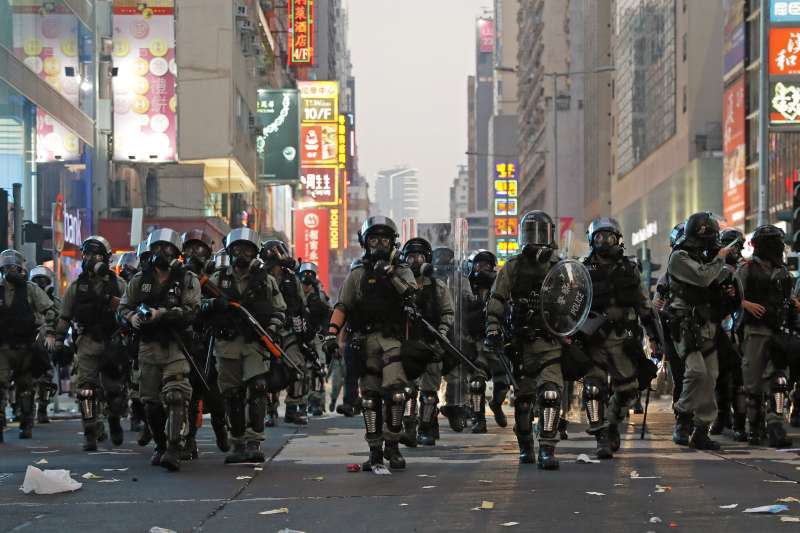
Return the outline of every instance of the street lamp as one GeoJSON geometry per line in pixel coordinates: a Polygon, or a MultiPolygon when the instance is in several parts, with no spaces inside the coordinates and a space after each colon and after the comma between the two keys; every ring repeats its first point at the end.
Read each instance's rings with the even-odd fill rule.
{"type": "Polygon", "coordinates": [[[557,81],[559,77],[568,78],[571,76],[578,75],[598,74],[603,73],[616,71],[616,69],[613,65],[599,67],[593,70],[585,71],[575,71],[544,73],[542,76],[551,77],[553,81],[553,137],[554,141],[553,150],[554,201],[554,212],[553,214],[556,227],[560,237],[559,195],[558,174],[558,114],[559,106],[568,109],[571,96],[567,95],[560,97],[557,94],[557,81]]]}

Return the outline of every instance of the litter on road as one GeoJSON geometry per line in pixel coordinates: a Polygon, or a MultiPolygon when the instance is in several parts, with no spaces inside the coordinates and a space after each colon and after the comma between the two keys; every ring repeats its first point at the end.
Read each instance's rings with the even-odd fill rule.
{"type": "Polygon", "coordinates": [[[82,487],[82,483],[78,482],[71,478],[69,470],[42,470],[30,465],[27,468],[25,477],[21,489],[26,494],[33,492],[36,494],[52,494],[76,491],[82,487]]]}

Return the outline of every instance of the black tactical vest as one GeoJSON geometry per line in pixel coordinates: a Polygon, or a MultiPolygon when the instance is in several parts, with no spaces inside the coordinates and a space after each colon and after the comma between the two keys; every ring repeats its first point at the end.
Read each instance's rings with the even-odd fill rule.
{"type": "MultiPolygon", "coordinates": [[[[185,270],[179,268],[171,270],[169,276],[164,284],[159,287],[155,285],[155,273],[149,269],[144,271],[140,288],[144,304],[152,309],[159,308],[169,309],[181,306],[181,297],[184,287],[185,270]]],[[[171,335],[170,329],[165,327],[163,323],[157,322],[152,324],[144,323],[141,329],[142,339],[146,341],[158,340],[163,344],[168,342],[171,335]]]]}
{"type": "Polygon", "coordinates": [[[14,295],[10,306],[6,306],[6,288],[5,284],[0,285],[0,332],[0,342],[7,343],[13,345],[31,343],[35,338],[37,331],[35,315],[28,300],[28,287],[27,282],[15,288],[14,295]]]}
{"type": "Polygon", "coordinates": [[[400,332],[404,323],[402,298],[392,284],[390,279],[384,275],[379,275],[374,271],[371,263],[363,263],[363,273],[360,285],[360,297],[356,304],[354,323],[354,330],[359,331],[378,329],[391,334],[400,332]]]}
{"type": "Polygon", "coordinates": [[[471,300],[464,303],[465,309],[465,314],[466,328],[468,335],[474,339],[481,339],[485,335],[486,323],[486,302],[477,295],[475,300],[471,300]]]}
{"type": "Polygon", "coordinates": [[[744,320],[746,324],[765,325],[773,329],[777,329],[784,326],[790,311],[789,306],[794,280],[786,267],[782,265],[769,272],[756,261],[749,261],[748,276],[744,281],[746,288],[745,299],[763,306],[766,310],[764,315],[759,319],[749,313],[745,313],[744,320]]]}
{"type": "Polygon", "coordinates": [[[605,265],[588,258],[583,261],[589,271],[592,281],[592,311],[604,312],[608,307],[613,305],[621,307],[636,307],[641,301],[641,279],[637,265],[627,257],[623,257],[614,264],[605,265]]]}
{"type": "Polygon", "coordinates": [[[73,313],[73,319],[83,331],[87,333],[94,339],[110,338],[112,334],[118,327],[115,317],[115,313],[111,306],[111,299],[120,297],[116,274],[111,270],[102,281],[102,288],[99,293],[94,290],[95,282],[88,273],[82,272],[76,281],[76,298],[73,313]]]}
{"type": "MultiPolygon", "coordinates": [[[[274,295],[270,293],[270,285],[268,281],[268,272],[262,268],[249,273],[248,280],[243,292],[238,292],[235,276],[227,269],[220,274],[220,289],[228,298],[243,305],[258,321],[264,328],[268,327],[274,311],[273,304],[274,295]]],[[[220,313],[218,324],[223,328],[239,330],[243,334],[249,335],[252,331],[250,327],[244,327],[240,320],[236,318],[235,313],[220,313]]]]}
{"type": "Polygon", "coordinates": [[[544,329],[540,311],[540,296],[542,284],[551,267],[557,263],[559,259],[553,258],[544,263],[533,261],[519,254],[518,260],[513,263],[515,269],[512,277],[511,296],[511,309],[510,322],[514,332],[520,332],[526,328],[535,329],[544,329]]]}
{"type": "MultiPolygon", "coordinates": [[[[431,278],[431,283],[426,285],[424,283],[421,288],[417,293],[416,303],[421,316],[434,327],[438,327],[441,322],[441,304],[438,297],[436,280],[431,278]]],[[[420,325],[415,325],[412,335],[415,339],[427,336],[424,328],[420,325]]]]}

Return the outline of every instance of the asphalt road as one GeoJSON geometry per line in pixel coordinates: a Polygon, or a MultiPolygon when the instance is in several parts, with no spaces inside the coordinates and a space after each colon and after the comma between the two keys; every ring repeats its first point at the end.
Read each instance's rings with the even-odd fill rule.
{"type": "MultiPolygon", "coordinates": [[[[225,466],[208,427],[200,431],[201,457],[174,474],[148,464],[150,449],[138,447],[131,432],[121,448],[82,453],[79,420],[64,420],[36,427],[33,440],[18,440],[14,426],[6,432],[6,443],[0,446],[0,530],[42,532],[100,531],[105,532],[147,532],[156,527],[175,531],[240,532],[302,531],[306,533],[376,531],[612,531],[616,532],[679,531],[800,531],[800,523],[781,521],[800,514],[800,453],[739,445],[724,437],[722,452],[701,452],[674,446],[670,440],[671,420],[667,402],[651,404],[650,434],[641,442],[636,426],[642,418],[635,414],[623,437],[623,448],[614,459],[597,464],[577,464],[576,455],[594,451],[594,442],[577,422],[570,425],[570,440],[559,443],[560,471],[544,472],[531,465],[519,466],[512,428],[499,428],[490,420],[488,434],[453,433],[442,418],[442,439],[435,448],[404,449],[409,468],[389,476],[347,472],[346,464],[364,461],[366,450],[360,419],[327,415],[302,428],[282,424],[268,431],[267,464],[225,466]],[[46,496],[22,493],[20,489],[28,464],[47,469],[67,469],[84,486],[76,492],[46,496]],[[776,515],[743,513],[746,508],[768,505],[789,496],[788,510],[776,515]],[[102,479],[81,479],[89,471],[102,479]]],[[[800,431],[793,434],[800,449],[800,431]]]]}

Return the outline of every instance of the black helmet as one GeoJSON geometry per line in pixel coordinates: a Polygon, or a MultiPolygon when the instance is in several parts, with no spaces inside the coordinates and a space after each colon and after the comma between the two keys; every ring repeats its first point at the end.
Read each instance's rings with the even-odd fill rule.
{"type": "Polygon", "coordinates": [[[680,239],[683,237],[684,233],[685,226],[685,222],[680,222],[674,226],[670,234],[670,247],[674,249],[680,239]]]}
{"type": "Polygon", "coordinates": [[[365,249],[367,238],[370,234],[377,233],[391,237],[394,242],[399,236],[396,224],[390,218],[378,215],[368,217],[363,223],[361,228],[358,234],[359,242],[365,249]]]}
{"type": "Polygon", "coordinates": [[[455,262],[455,253],[453,249],[441,246],[432,250],[432,263],[434,271],[434,276],[444,281],[453,273],[456,267],[455,262]]]}
{"type": "Polygon", "coordinates": [[[431,244],[426,239],[419,237],[410,238],[403,246],[402,251],[402,257],[404,261],[408,262],[408,255],[412,253],[421,253],[424,257],[424,262],[429,263],[433,263],[433,250],[431,244]]]}
{"type": "Polygon", "coordinates": [[[771,239],[779,239],[782,243],[785,238],[785,232],[780,228],[776,226],[767,224],[768,225],[762,225],[756,228],[751,238],[751,242],[755,249],[765,241],[771,239]]]}
{"type": "Polygon", "coordinates": [[[735,228],[727,228],[722,230],[720,234],[720,242],[722,246],[726,246],[736,241],[743,247],[745,239],[743,232],[735,228]]]}
{"type": "Polygon", "coordinates": [[[99,254],[104,256],[107,260],[111,255],[111,247],[108,241],[104,237],[97,235],[91,235],[82,242],[80,250],[83,253],[99,254]]]}
{"type": "Polygon", "coordinates": [[[277,239],[271,239],[261,243],[261,250],[259,256],[265,263],[268,269],[278,265],[294,270],[297,266],[295,261],[290,252],[286,243],[277,239]]]}
{"type": "Polygon", "coordinates": [[[680,246],[684,246],[701,250],[708,250],[719,248],[719,234],[720,226],[716,217],[711,212],[699,212],[690,215],[685,224],[684,234],[677,244],[680,246]]]}
{"type": "Polygon", "coordinates": [[[190,245],[199,244],[205,247],[206,255],[211,256],[213,241],[209,235],[203,229],[192,229],[192,230],[185,232],[181,235],[182,245],[182,252],[186,255],[188,250],[187,249],[190,245]]]}
{"type": "Polygon", "coordinates": [[[519,247],[523,254],[529,257],[534,257],[540,261],[547,261],[551,255],[553,250],[557,248],[555,233],[555,225],[551,217],[543,211],[536,210],[527,212],[521,219],[519,225],[519,234],[518,241],[519,247]]]}
{"type": "Polygon", "coordinates": [[[783,255],[785,247],[785,234],[783,230],[773,225],[763,225],[756,228],[751,238],[751,242],[754,249],[754,254],[760,258],[769,260],[777,264],[783,262],[783,255]]]}
{"type": "Polygon", "coordinates": [[[616,219],[608,217],[597,217],[590,223],[586,233],[591,249],[602,256],[617,256],[622,254],[624,247],[623,237],[620,225],[616,219]]]}
{"type": "Polygon", "coordinates": [[[315,263],[311,262],[303,262],[300,266],[298,270],[298,276],[302,283],[306,285],[313,285],[317,279],[318,275],[318,267],[315,263]]]}
{"type": "Polygon", "coordinates": [[[493,285],[496,275],[497,258],[493,253],[487,250],[481,249],[471,253],[466,262],[467,268],[466,273],[471,284],[476,289],[489,288],[493,285]],[[480,263],[487,263],[489,268],[479,268],[480,263]]]}

